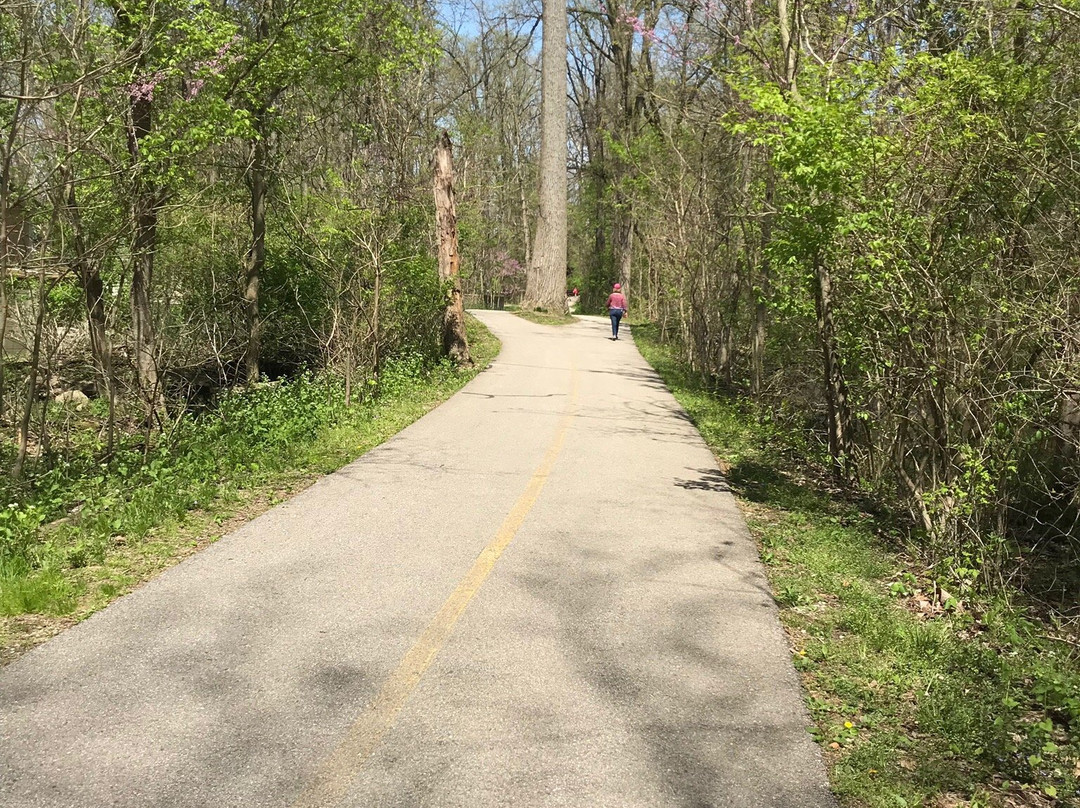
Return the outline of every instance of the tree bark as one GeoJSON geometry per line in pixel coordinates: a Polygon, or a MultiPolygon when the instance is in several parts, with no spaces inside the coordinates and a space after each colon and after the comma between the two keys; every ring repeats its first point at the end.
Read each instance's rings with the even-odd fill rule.
{"type": "MultiPolygon", "coordinates": [[[[259,316],[260,282],[265,265],[266,206],[268,193],[269,127],[269,116],[275,100],[282,90],[274,89],[261,99],[253,114],[254,139],[251,145],[251,162],[248,172],[250,194],[251,242],[244,261],[245,280],[244,296],[248,335],[244,364],[247,384],[251,385],[257,382],[260,376],[261,340],[261,325],[259,316]]],[[[276,11],[274,0],[261,0],[255,34],[256,43],[268,43],[271,39],[271,27],[276,11]]]]}
{"type": "Polygon", "coordinates": [[[798,19],[798,5],[800,0],[794,0],[796,8],[795,15],[789,12],[788,0],[777,0],[777,7],[780,41],[782,53],[783,77],[788,89],[794,97],[798,98],[796,79],[798,52],[797,48],[798,40],[798,34],[792,31],[793,18],[798,19]]]}
{"type": "Polygon", "coordinates": [[[9,306],[7,291],[7,283],[11,251],[10,236],[8,219],[9,215],[9,160],[5,157],[4,164],[0,170],[0,423],[6,416],[4,344],[7,331],[9,306]]]}
{"type": "Polygon", "coordinates": [[[377,384],[381,378],[382,362],[382,351],[381,310],[382,264],[380,253],[374,260],[374,272],[375,270],[371,318],[371,362],[372,372],[377,384]]]}
{"type": "Polygon", "coordinates": [[[839,477],[851,470],[849,439],[849,426],[850,422],[846,386],[838,359],[832,310],[833,306],[831,280],[831,272],[822,260],[815,261],[814,284],[818,336],[822,353],[824,382],[828,424],[828,445],[834,471],[839,477]]]}
{"type": "MultiPolygon", "coordinates": [[[[617,274],[623,293],[629,296],[633,281],[634,233],[636,226],[636,215],[632,195],[625,187],[637,177],[637,169],[631,160],[626,159],[638,138],[650,104],[649,94],[655,83],[651,54],[652,40],[647,36],[642,37],[640,51],[635,65],[634,50],[635,34],[614,6],[610,6],[608,16],[612,43],[611,47],[616,87],[617,114],[614,122],[616,137],[625,151],[615,156],[613,166],[615,193],[615,220],[613,224],[612,243],[617,274]]],[[[655,3],[641,13],[641,25],[648,31],[655,30],[659,16],[659,4],[655,3]]]]}
{"type": "Polygon", "coordinates": [[[616,262],[617,276],[622,288],[623,294],[629,296],[631,287],[631,274],[632,268],[634,221],[631,201],[626,198],[624,194],[616,192],[616,209],[612,240],[612,245],[616,262]]]}
{"type": "Polygon", "coordinates": [[[17,454],[11,473],[12,479],[19,480],[22,476],[28,452],[29,434],[34,402],[37,396],[37,385],[42,345],[44,321],[47,297],[45,261],[41,260],[38,279],[37,314],[35,322],[34,338],[24,402],[17,433],[17,454]]]}
{"type": "Polygon", "coordinates": [[[768,328],[768,304],[771,282],[771,265],[768,249],[771,242],[774,213],[773,206],[775,183],[772,167],[767,165],[764,201],[764,215],[762,219],[760,238],[759,283],[755,294],[754,321],[751,348],[751,392],[754,397],[760,397],[764,387],[764,370],[768,328]]]}
{"type": "Polygon", "coordinates": [[[158,211],[158,191],[145,175],[146,169],[143,163],[142,144],[152,127],[152,101],[147,97],[131,94],[127,137],[130,163],[134,176],[134,184],[131,211],[133,231],[131,301],[132,329],[137,376],[141,394],[150,415],[164,404],[159,382],[154,329],[151,307],[151,294],[156,246],[158,211]]]}
{"type": "MultiPolygon", "coordinates": [[[[20,95],[15,104],[3,143],[3,153],[0,162],[0,422],[6,416],[4,346],[9,318],[9,301],[7,293],[7,283],[11,258],[14,251],[9,218],[11,214],[11,170],[16,140],[25,105],[24,98],[28,95],[30,70],[29,39],[25,37],[22,44],[22,58],[20,63],[18,88],[20,95]]],[[[16,232],[17,236],[22,234],[21,226],[16,232]]]]}
{"type": "Polygon", "coordinates": [[[541,147],[538,203],[539,211],[531,262],[527,268],[526,288],[522,306],[563,312],[566,308],[567,230],[567,104],[566,81],[567,41],[567,12],[564,0],[544,0],[543,9],[541,104],[541,147]]]}
{"type": "Polygon", "coordinates": [[[523,235],[525,266],[528,267],[531,265],[531,239],[524,179],[522,175],[523,172],[519,172],[519,190],[521,213],[521,222],[523,235]]]}
{"type": "Polygon", "coordinates": [[[443,313],[442,334],[442,352],[460,366],[471,364],[467,343],[459,269],[460,261],[456,212],[453,184],[452,144],[448,133],[444,131],[437,140],[434,155],[434,195],[438,236],[438,265],[440,279],[446,287],[447,298],[443,313]]]}
{"type": "MultiPolygon", "coordinates": [[[[6,413],[6,400],[4,395],[5,383],[4,342],[7,330],[9,303],[7,293],[7,260],[6,255],[0,261],[0,423],[2,423],[6,413]]],[[[0,250],[6,251],[8,247],[6,242],[7,236],[5,227],[0,224],[0,250]]],[[[0,211],[0,216],[5,215],[0,211]]]]}
{"type": "Polygon", "coordinates": [[[246,381],[248,385],[256,383],[260,375],[260,342],[259,295],[261,275],[265,265],[266,204],[267,198],[267,165],[268,149],[266,138],[265,114],[259,114],[256,118],[256,136],[252,146],[252,159],[250,171],[250,204],[252,241],[245,258],[245,279],[244,296],[248,333],[245,360],[246,381]]]}
{"type": "Polygon", "coordinates": [[[98,267],[88,256],[80,209],[78,204],[73,173],[70,166],[65,166],[61,169],[63,177],[64,207],[72,229],[76,271],[83,291],[91,350],[101,392],[108,397],[109,411],[107,430],[107,453],[111,454],[114,448],[115,430],[115,386],[113,376],[111,346],[108,339],[104,300],[104,286],[98,267]]]}

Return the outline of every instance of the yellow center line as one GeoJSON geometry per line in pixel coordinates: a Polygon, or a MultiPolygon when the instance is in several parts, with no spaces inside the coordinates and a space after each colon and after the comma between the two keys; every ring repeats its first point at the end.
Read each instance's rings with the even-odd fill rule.
{"type": "Polygon", "coordinates": [[[293,804],[292,808],[332,808],[344,798],[352,782],[393,724],[399,712],[449,637],[456,623],[491,572],[499,558],[512,541],[539,497],[563,447],[569,427],[575,415],[578,390],[578,373],[572,366],[571,389],[567,409],[560,420],[554,439],[522,494],[511,509],[492,541],[487,545],[420,637],[390,675],[375,698],[350,727],[347,735],[318,769],[313,780],[293,804]]]}

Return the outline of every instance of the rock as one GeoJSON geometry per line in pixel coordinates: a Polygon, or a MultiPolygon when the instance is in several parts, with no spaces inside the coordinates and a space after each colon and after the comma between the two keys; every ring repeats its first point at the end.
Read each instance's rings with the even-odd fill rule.
{"type": "Polygon", "coordinates": [[[80,390],[65,390],[54,396],[54,401],[61,404],[74,404],[77,409],[82,409],[88,404],[89,400],[88,396],[80,390]]]}
{"type": "Polygon", "coordinates": [[[4,336],[3,343],[3,353],[7,359],[11,361],[24,362],[29,360],[30,356],[30,351],[26,344],[12,335],[9,334],[4,336]]]}

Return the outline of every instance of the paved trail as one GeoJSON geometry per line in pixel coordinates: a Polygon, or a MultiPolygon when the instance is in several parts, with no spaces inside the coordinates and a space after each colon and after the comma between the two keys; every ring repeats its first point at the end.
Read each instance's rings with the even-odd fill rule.
{"type": "Polygon", "coordinates": [[[832,805],[777,617],[746,529],[712,457],[691,424],[630,341],[610,342],[599,319],[559,328],[537,326],[503,313],[480,313],[505,344],[497,363],[457,396],[386,444],[0,671],[0,806],[120,806],[485,808],[492,806],[823,808],[832,805]]]}

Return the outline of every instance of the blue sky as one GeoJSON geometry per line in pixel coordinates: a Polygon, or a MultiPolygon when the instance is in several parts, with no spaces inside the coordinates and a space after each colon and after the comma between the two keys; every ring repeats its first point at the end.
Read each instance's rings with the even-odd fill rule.
{"type": "MultiPolygon", "coordinates": [[[[496,0],[436,0],[435,6],[438,18],[443,25],[466,36],[476,36],[480,30],[479,23],[480,9],[484,9],[490,16],[497,16],[507,5],[496,0]]],[[[530,14],[538,17],[540,13],[540,0],[528,0],[521,4],[522,8],[517,14],[530,14]]],[[[536,34],[538,43],[541,27],[537,26],[536,34]]]]}

